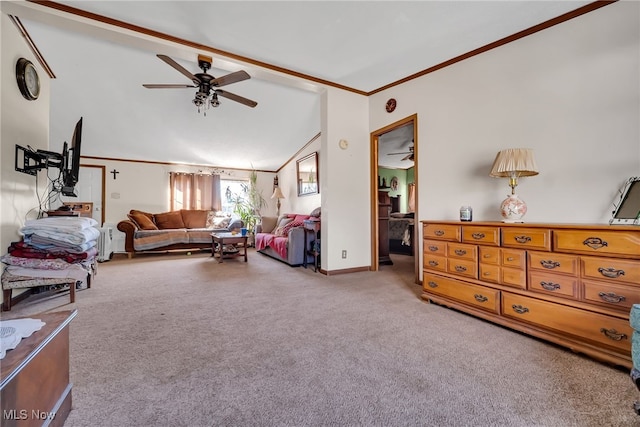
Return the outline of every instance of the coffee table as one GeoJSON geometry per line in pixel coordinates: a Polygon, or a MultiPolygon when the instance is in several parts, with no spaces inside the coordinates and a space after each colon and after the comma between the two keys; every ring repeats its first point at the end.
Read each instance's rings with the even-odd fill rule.
{"type": "Polygon", "coordinates": [[[211,233],[212,239],[212,257],[217,258],[219,263],[222,263],[224,258],[234,258],[240,255],[244,255],[244,262],[247,262],[247,257],[248,235],[234,234],[230,232],[221,233],[217,233],[211,233]],[[224,253],[224,246],[228,244],[239,244],[242,243],[243,253],[239,251],[232,253],[224,253]]]}

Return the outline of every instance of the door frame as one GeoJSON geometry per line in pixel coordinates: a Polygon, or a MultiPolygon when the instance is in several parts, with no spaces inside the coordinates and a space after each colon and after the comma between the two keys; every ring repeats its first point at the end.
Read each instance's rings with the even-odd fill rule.
{"type": "Polygon", "coordinates": [[[105,204],[106,194],[106,168],[104,165],[82,164],[81,162],[80,167],[93,168],[97,168],[101,169],[101,179],[102,183],[101,194],[101,220],[100,227],[104,226],[105,220],[105,212],[106,208],[105,204]]]}
{"type": "Polygon", "coordinates": [[[419,247],[417,237],[419,235],[418,228],[418,199],[419,195],[418,186],[419,160],[418,151],[418,119],[417,114],[413,114],[370,133],[371,158],[371,174],[370,178],[371,198],[371,234],[372,238],[371,243],[371,271],[379,271],[379,258],[378,241],[379,237],[378,216],[378,163],[379,157],[378,148],[380,136],[402,126],[412,123],[413,127],[414,155],[414,173],[415,195],[414,231],[412,236],[414,247],[414,269],[416,284],[419,280],[419,247]]]}

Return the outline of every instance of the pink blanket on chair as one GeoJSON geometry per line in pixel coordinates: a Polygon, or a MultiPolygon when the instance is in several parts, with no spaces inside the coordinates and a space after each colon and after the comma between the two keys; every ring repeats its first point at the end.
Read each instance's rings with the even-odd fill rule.
{"type": "Polygon", "coordinates": [[[259,250],[266,248],[268,246],[275,250],[276,253],[283,259],[287,260],[287,248],[288,238],[266,233],[256,233],[256,249],[259,250]]]}

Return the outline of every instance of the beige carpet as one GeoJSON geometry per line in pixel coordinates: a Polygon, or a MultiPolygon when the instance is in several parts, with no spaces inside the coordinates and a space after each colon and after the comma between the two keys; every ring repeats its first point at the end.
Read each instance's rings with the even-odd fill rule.
{"type": "Polygon", "coordinates": [[[640,396],[625,370],[613,368],[555,346],[419,299],[420,288],[412,282],[411,258],[399,259],[395,266],[384,266],[380,272],[366,272],[328,277],[304,268],[292,268],[251,250],[248,263],[232,259],[219,264],[206,253],[152,255],[101,263],[92,289],[79,291],[75,305],[68,304],[68,296],[32,297],[2,317],[29,317],[46,310],[78,309],[79,313],[71,325],[71,370],[73,385],[73,409],[65,426],[398,426],[619,426],[640,425],[639,417],[633,412],[632,403],[640,396]]]}

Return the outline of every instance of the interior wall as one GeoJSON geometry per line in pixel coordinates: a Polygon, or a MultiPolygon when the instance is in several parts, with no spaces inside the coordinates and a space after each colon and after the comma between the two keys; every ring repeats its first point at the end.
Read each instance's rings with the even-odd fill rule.
{"type": "Polygon", "coordinates": [[[528,204],[527,222],[606,223],[610,217],[614,199],[620,186],[630,177],[640,173],[640,4],[636,2],[617,2],[587,14],[374,95],[370,97],[370,129],[377,129],[417,112],[420,138],[419,219],[458,220],[460,205],[472,205],[475,220],[500,220],[499,205],[510,191],[507,180],[490,178],[488,174],[497,152],[505,148],[528,147],[534,150],[540,174],[519,180],[517,192],[528,204]],[[383,105],[392,97],[397,99],[397,109],[389,115],[383,105]]]}
{"type": "MultiPolygon", "coordinates": [[[[317,152],[319,166],[322,161],[320,138],[317,138],[306,146],[306,147],[278,171],[279,185],[285,197],[281,202],[280,213],[291,213],[308,214],[316,208],[321,206],[322,200],[322,188],[319,194],[315,194],[302,196],[298,196],[297,181],[297,174],[296,161],[314,152],[317,152]]],[[[291,145],[300,145],[298,140],[291,145]]],[[[275,201],[269,200],[269,202],[275,206],[275,201]]],[[[274,206],[274,213],[276,208],[274,206]]]]}
{"type": "Polygon", "coordinates": [[[40,188],[36,188],[36,177],[15,171],[15,145],[30,146],[35,149],[48,149],[49,121],[50,85],[49,78],[39,64],[16,27],[5,13],[0,13],[0,86],[0,201],[0,254],[6,254],[10,242],[20,240],[19,228],[23,226],[26,219],[36,218],[39,206],[37,192],[42,192],[46,187],[46,171],[39,173],[40,188]],[[35,66],[40,77],[41,91],[38,100],[29,101],[22,97],[16,82],[15,68],[17,60],[22,57],[29,59],[35,66]]]}
{"type": "Polygon", "coordinates": [[[322,98],[322,126],[320,168],[320,185],[322,197],[322,241],[321,250],[322,268],[331,271],[337,271],[371,266],[371,219],[370,148],[368,114],[368,98],[338,89],[328,88],[322,98]],[[344,149],[340,148],[339,142],[344,139],[349,145],[344,149]],[[342,258],[342,250],[347,250],[347,258],[342,258]]]}

